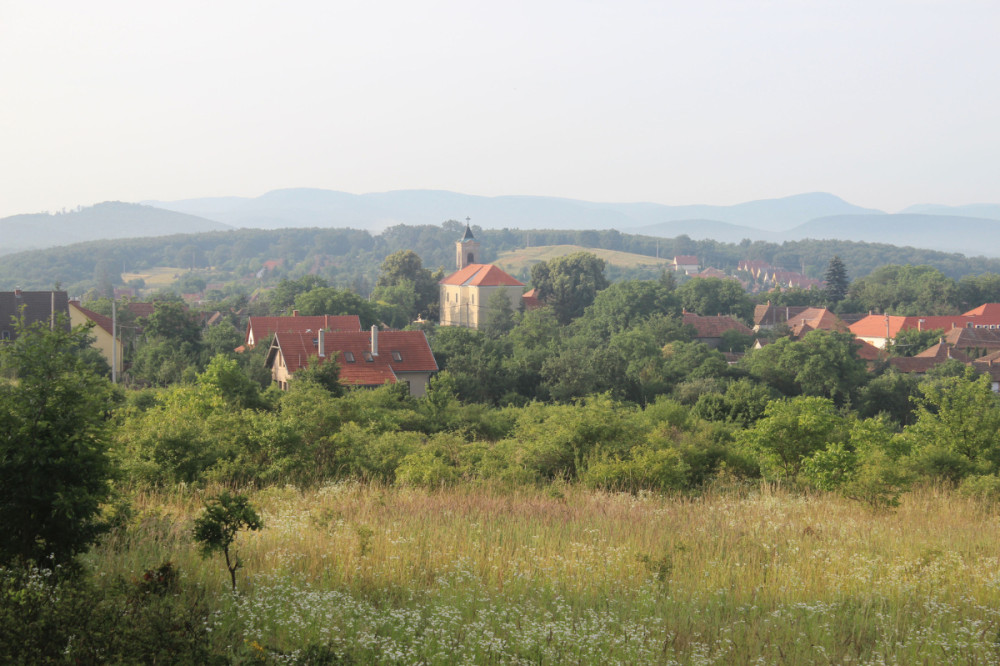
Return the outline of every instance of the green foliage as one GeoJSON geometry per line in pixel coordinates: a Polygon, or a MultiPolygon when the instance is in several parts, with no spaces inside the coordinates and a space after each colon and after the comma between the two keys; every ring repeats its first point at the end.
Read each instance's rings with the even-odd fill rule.
{"type": "Polygon", "coordinates": [[[850,299],[857,303],[861,311],[875,311],[898,315],[943,315],[956,313],[959,300],[959,291],[955,281],[930,266],[886,265],[877,269],[871,275],[853,282],[849,291],[850,299]]]}
{"type": "Polygon", "coordinates": [[[87,341],[87,328],[70,329],[59,322],[52,329],[40,323],[26,327],[21,320],[16,341],[0,346],[0,364],[8,378],[0,380],[0,525],[0,563],[33,561],[39,565],[49,566],[66,562],[89,547],[105,528],[100,518],[100,505],[109,495],[109,479],[112,472],[107,452],[104,416],[111,406],[111,386],[105,379],[98,377],[77,352],[87,341]]]}
{"type": "Polygon", "coordinates": [[[598,292],[608,287],[608,282],[604,275],[605,261],[588,252],[578,252],[534,265],[531,271],[531,282],[540,300],[544,303],[552,307],[559,322],[564,325],[583,314],[584,310],[593,302],[598,292]]]}
{"type": "Polygon", "coordinates": [[[225,355],[217,355],[210,362],[203,373],[199,374],[197,380],[200,387],[218,396],[231,407],[237,409],[257,408],[261,406],[261,401],[259,385],[252,381],[240,367],[236,360],[225,355]]]}
{"type": "Polygon", "coordinates": [[[826,296],[830,303],[835,305],[844,299],[847,295],[849,287],[849,282],[846,267],[838,255],[834,255],[830,260],[824,278],[826,285],[826,296]]]}
{"type": "Polygon", "coordinates": [[[378,323],[377,313],[373,305],[350,290],[339,289],[332,287],[318,287],[306,292],[302,293],[295,297],[295,308],[303,315],[350,315],[355,314],[360,317],[362,328],[368,328],[372,325],[378,323]]]}
{"type": "Polygon", "coordinates": [[[982,474],[994,474],[1000,471],[1000,443],[996,435],[1000,428],[1000,400],[991,390],[989,377],[975,374],[970,367],[962,376],[922,382],[919,389],[924,396],[918,400],[916,423],[906,429],[906,435],[914,442],[915,458],[925,471],[939,470],[935,473],[954,482],[975,470],[982,474]]]}
{"type": "Polygon", "coordinates": [[[420,256],[411,249],[398,251],[386,257],[381,264],[374,294],[376,299],[383,300],[405,307],[405,315],[410,322],[419,315],[428,320],[437,320],[439,315],[439,293],[438,282],[443,276],[433,274],[423,266],[420,256]]]}
{"type": "Polygon", "coordinates": [[[640,446],[632,449],[625,459],[615,456],[606,455],[591,463],[583,474],[581,479],[584,484],[592,488],[615,491],[636,492],[644,490],[664,492],[681,490],[686,487],[689,467],[683,460],[679,452],[671,448],[654,449],[647,446],[640,446]]]}
{"type": "Polygon", "coordinates": [[[333,396],[341,396],[344,392],[344,387],[339,380],[340,367],[335,358],[327,358],[322,362],[316,357],[311,357],[307,366],[296,371],[292,379],[292,383],[312,382],[323,388],[333,396]]]}
{"type": "Polygon", "coordinates": [[[245,495],[225,491],[207,500],[203,512],[194,521],[193,536],[194,540],[199,543],[203,556],[209,557],[214,553],[220,551],[224,554],[227,568],[230,574],[233,593],[236,593],[236,571],[244,565],[233,547],[238,532],[244,530],[257,531],[263,527],[263,522],[245,495]]]}
{"type": "Polygon", "coordinates": [[[774,343],[748,353],[741,364],[751,375],[787,395],[803,395],[823,396],[833,400],[838,404],[845,404],[868,379],[865,363],[857,355],[852,334],[821,330],[816,330],[806,334],[801,341],[794,341],[789,338],[781,338],[774,343]]]}
{"type": "Polygon", "coordinates": [[[806,460],[829,445],[846,439],[846,426],[843,418],[837,411],[832,401],[826,398],[802,396],[783,400],[772,401],[765,410],[765,415],[751,428],[742,432],[740,436],[743,443],[758,455],[762,472],[769,478],[796,480],[806,460]]]}
{"type": "Polygon", "coordinates": [[[740,283],[734,280],[717,278],[694,278],[688,280],[677,289],[676,293],[684,310],[704,316],[714,316],[722,314],[733,315],[747,323],[751,321],[754,305],[740,283]]]}
{"type": "Polygon", "coordinates": [[[943,329],[920,330],[916,329],[907,329],[898,331],[889,350],[894,356],[911,357],[927,349],[937,342],[945,334],[943,329]]]}

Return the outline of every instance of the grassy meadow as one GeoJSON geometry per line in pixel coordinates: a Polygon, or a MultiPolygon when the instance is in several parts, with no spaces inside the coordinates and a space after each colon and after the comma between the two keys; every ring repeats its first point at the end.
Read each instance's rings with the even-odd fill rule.
{"type": "Polygon", "coordinates": [[[493,263],[512,274],[516,274],[525,269],[529,270],[535,264],[582,251],[590,253],[605,261],[607,265],[625,268],[660,267],[666,266],[672,259],[659,258],[626,252],[596,248],[587,248],[576,245],[552,245],[546,246],[528,247],[501,253],[493,263]]]}
{"type": "Polygon", "coordinates": [[[208,490],[143,491],[134,496],[132,516],[85,559],[102,581],[131,580],[168,560],[180,570],[181,594],[208,600],[213,649],[239,663],[541,664],[574,663],[754,664],[758,663],[969,664],[1000,662],[1000,528],[997,509],[939,489],[909,492],[893,512],[875,512],[834,495],[790,493],[770,485],[736,486],[691,497],[600,493],[573,486],[508,491],[478,487],[433,491],[343,482],[312,490],[276,486],[250,494],[266,523],[261,531],[239,534],[239,594],[232,595],[222,557],[201,558],[189,534],[208,490]]]}

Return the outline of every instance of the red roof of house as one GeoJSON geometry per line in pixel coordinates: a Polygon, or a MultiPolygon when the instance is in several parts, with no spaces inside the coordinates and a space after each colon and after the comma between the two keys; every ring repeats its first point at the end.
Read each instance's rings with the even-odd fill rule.
{"type": "Polygon", "coordinates": [[[946,333],[954,328],[973,327],[981,326],[986,327],[1000,325],[1000,317],[969,315],[943,316],[897,316],[880,314],[867,316],[849,327],[851,332],[860,337],[887,337],[894,338],[901,330],[918,329],[926,330],[943,329],[946,333]]]}
{"type": "Polygon", "coordinates": [[[776,306],[769,303],[761,305],[755,305],[754,318],[755,325],[768,326],[772,326],[785,321],[809,309],[807,306],[776,306]]]}
{"type": "Polygon", "coordinates": [[[523,293],[521,297],[526,309],[535,309],[543,306],[543,304],[538,297],[536,288],[533,288],[523,293]]]}
{"type": "Polygon", "coordinates": [[[967,316],[983,316],[1000,319],[1000,303],[986,303],[963,314],[967,316]]]}
{"type": "Polygon", "coordinates": [[[787,324],[795,333],[797,328],[806,326],[811,330],[829,330],[834,331],[847,332],[848,326],[836,315],[826,308],[816,308],[812,307],[806,309],[787,320],[787,324]]]}
{"type": "Polygon", "coordinates": [[[742,323],[728,316],[702,316],[692,313],[683,313],[683,324],[692,325],[696,329],[698,338],[716,338],[721,337],[722,333],[729,330],[735,330],[742,334],[752,335],[753,331],[742,323]]]}
{"type": "Polygon", "coordinates": [[[147,318],[155,312],[155,302],[130,302],[126,302],[126,306],[132,314],[134,314],[136,318],[147,318]]]}
{"type": "Polygon", "coordinates": [[[901,372],[910,373],[925,373],[932,368],[950,359],[954,359],[964,363],[970,362],[966,355],[952,348],[945,343],[940,342],[912,357],[899,357],[890,359],[890,364],[901,372]]]}
{"type": "Polygon", "coordinates": [[[70,301],[69,306],[78,310],[99,327],[105,331],[108,335],[112,335],[113,323],[111,318],[82,307],[78,301],[70,301]]]}
{"type": "Polygon", "coordinates": [[[882,360],[888,356],[886,352],[863,340],[855,339],[854,344],[856,351],[857,357],[866,361],[875,361],[882,360]]]}
{"type": "Polygon", "coordinates": [[[481,264],[469,264],[464,268],[452,274],[440,281],[440,284],[447,285],[475,286],[480,287],[505,286],[523,286],[525,285],[501,269],[493,265],[481,264]]]}
{"type": "Polygon", "coordinates": [[[699,263],[697,256],[687,255],[674,256],[674,265],[696,265],[699,263]]]}
{"type": "Polygon", "coordinates": [[[249,317],[245,338],[246,345],[250,344],[251,331],[253,335],[254,343],[267,339],[274,333],[280,331],[296,331],[303,332],[324,329],[331,331],[361,331],[361,323],[358,315],[335,315],[297,316],[259,317],[249,317]]]}
{"type": "MultiPolygon", "coordinates": [[[[362,386],[378,386],[387,382],[395,383],[399,374],[416,372],[421,373],[438,371],[438,366],[423,331],[379,331],[377,335],[378,355],[371,354],[372,348],[371,331],[333,331],[324,334],[324,359],[335,357],[340,367],[340,382],[347,385],[362,386]],[[348,354],[355,359],[349,361],[348,354]]],[[[280,350],[289,374],[309,365],[310,359],[319,359],[318,332],[290,331],[276,331],[268,359],[268,366],[273,363],[276,348],[280,350]]]]}

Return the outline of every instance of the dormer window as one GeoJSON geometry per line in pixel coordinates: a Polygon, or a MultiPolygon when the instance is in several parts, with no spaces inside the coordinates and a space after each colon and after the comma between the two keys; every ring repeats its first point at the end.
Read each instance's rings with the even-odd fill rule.
{"type": "Polygon", "coordinates": [[[366,362],[373,362],[374,360],[372,353],[368,351],[366,351],[362,353],[366,362]]]}
{"type": "Polygon", "coordinates": [[[345,361],[349,363],[354,363],[355,361],[355,357],[353,353],[354,352],[346,351],[344,354],[345,361]]]}
{"type": "Polygon", "coordinates": [[[392,351],[391,354],[393,361],[400,362],[403,360],[402,357],[401,352],[397,351],[392,351]]]}

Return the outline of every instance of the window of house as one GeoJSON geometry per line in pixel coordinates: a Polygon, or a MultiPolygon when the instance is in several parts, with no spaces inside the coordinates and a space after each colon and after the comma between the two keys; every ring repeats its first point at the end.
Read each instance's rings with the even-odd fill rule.
{"type": "Polygon", "coordinates": [[[10,340],[11,338],[10,331],[5,330],[0,333],[0,339],[5,340],[10,340]]]}
{"type": "Polygon", "coordinates": [[[363,352],[363,355],[366,362],[373,362],[373,356],[371,352],[365,351],[367,352],[363,352]]]}
{"type": "Polygon", "coordinates": [[[397,351],[392,351],[391,353],[393,361],[401,362],[403,360],[402,357],[401,352],[397,351]]]}
{"type": "Polygon", "coordinates": [[[349,363],[353,363],[355,362],[355,358],[353,352],[347,351],[345,352],[344,353],[345,361],[349,363]]]}

